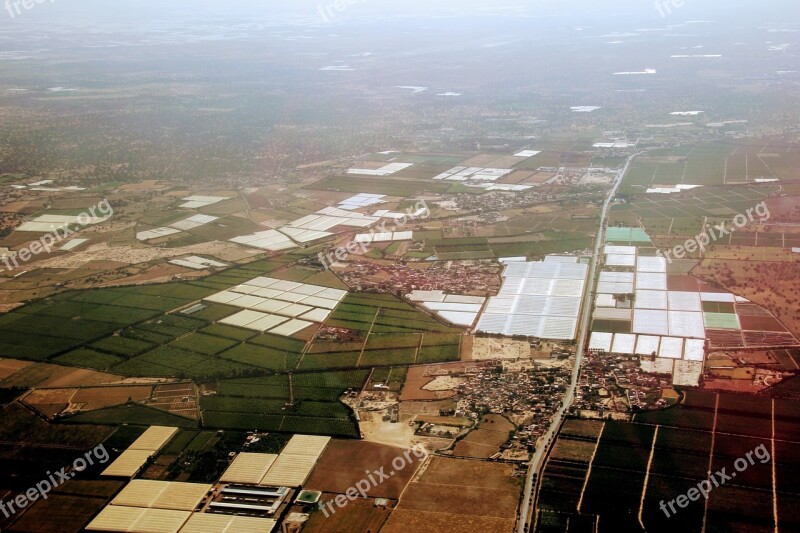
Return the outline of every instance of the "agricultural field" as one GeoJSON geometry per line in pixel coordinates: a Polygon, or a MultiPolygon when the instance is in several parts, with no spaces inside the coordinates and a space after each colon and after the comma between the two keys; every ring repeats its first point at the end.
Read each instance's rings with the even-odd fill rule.
{"type": "Polygon", "coordinates": [[[348,389],[361,389],[370,371],[329,371],[325,373],[282,375],[219,381],[216,395],[204,396],[201,400],[203,427],[218,428],[290,432],[337,435],[347,437],[358,437],[357,426],[351,411],[338,399],[348,389]],[[288,406],[290,398],[294,398],[294,405],[288,406]]]}
{"type": "Polygon", "coordinates": [[[477,428],[469,433],[467,436],[457,442],[454,451],[455,456],[462,457],[482,458],[486,459],[500,451],[500,446],[508,441],[511,434],[515,428],[514,424],[509,421],[505,418],[499,415],[486,415],[480,421],[477,428]]]}
{"type": "Polygon", "coordinates": [[[775,314],[780,322],[768,317],[753,317],[745,319],[744,329],[756,331],[771,331],[779,334],[788,332],[796,336],[800,335],[800,312],[796,303],[795,289],[798,282],[798,264],[800,256],[781,249],[767,248],[754,250],[742,249],[738,247],[727,247],[715,250],[692,271],[695,276],[744,297],[775,314]]]}
{"type": "Polygon", "coordinates": [[[421,463],[420,459],[411,454],[409,463],[399,472],[391,464],[395,458],[404,456],[407,449],[370,442],[334,439],[329,444],[319,460],[305,487],[310,490],[317,490],[327,493],[344,494],[346,490],[362,478],[362,473],[366,470],[374,471],[384,467],[386,472],[395,471],[395,475],[379,485],[372,487],[367,491],[370,498],[380,498],[399,499],[403,491],[418,469],[421,463]]]}
{"type": "Polygon", "coordinates": [[[456,333],[462,330],[444,324],[394,296],[386,294],[361,294],[349,293],[326,322],[325,326],[353,329],[373,333],[456,333]]]}
{"type": "MultiPolygon", "coordinates": [[[[373,499],[359,499],[350,502],[345,508],[340,509],[334,505],[335,513],[332,513],[327,517],[318,509],[313,512],[303,528],[303,532],[314,533],[350,533],[354,531],[379,531],[392,511],[388,509],[376,506],[373,499]]],[[[321,502],[326,503],[336,496],[332,494],[322,496],[321,502]]]]}
{"type": "Polygon", "coordinates": [[[65,533],[77,533],[83,530],[83,526],[110,501],[123,484],[119,481],[76,481],[72,480],[55,489],[47,498],[36,502],[5,530],[10,532],[21,533],[44,531],[59,531],[65,533]]]}
{"type": "Polygon", "coordinates": [[[689,390],[680,406],[662,411],[636,414],[632,423],[605,421],[598,438],[588,433],[579,434],[566,426],[547,465],[539,497],[540,531],[551,531],[558,513],[594,520],[599,515],[599,531],[641,531],[637,518],[640,514],[647,531],[669,531],[676,527],[689,531],[699,531],[704,520],[710,530],[770,531],[775,528],[772,491],[777,495],[778,520],[782,528],[794,529],[798,526],[797,515],[789,505],[796,500],[796,484],[791,472],[796,460],[789,450],[797,446],[796,437],[800,422],[800,413],[788,400],[689,390]],[[702,498],[666,520],[659,504],[663,500],[668,502],[706,478],[708,471],[717,472],[723,468],[739,475],[711,492],[707,505],[702,498]],[[733,464],[749,452],[757,457],[742,470],[733,464]],[[769,457],[753,451],[763,445],[769,457]]]}
{"type": "Polygon", "coordinates": [[[749,145],[744,142],[712,143],[682,146],[670,149],[652,150],[638,157],[635,161],[626,177],[621,190],[622,194],[642,194],[647,187],[670,186],[684,184],[710,186],[754,183],[756,179],[769,179],[792,180],[797,178],[796,164],[800,158],[796,151],[792,151],[783,146],[763,144],[749,145]]]}
{"type": "Polygon", "coordinates": [[[439,533],[487,531],[511,531],[514,525],[521,486],[519,478],[512,477],[513,467],[507,464],[439,457],[432,457],[421,473],[411,481],[382,531],[392,533],[421,530],[439,533]],[[458,490],[442,490],[442,487],[458,487],[458,490]]]}

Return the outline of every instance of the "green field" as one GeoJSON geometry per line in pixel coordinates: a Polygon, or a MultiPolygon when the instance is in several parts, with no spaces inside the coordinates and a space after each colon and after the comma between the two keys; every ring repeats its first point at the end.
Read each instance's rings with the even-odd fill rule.
{"type": "Polygon", "coordinates": [[[255,429],[267,431],[298,432],[354,437],[358,436],[357,426],[349,409],[338,400],[346,389],[363,387],[369,371],[351,371],[339,372],[331,371],[326,373],[294,374],[291,379],[295,401],[293,405],[287,407],[290,391],[290,377],[282,375],[219,381],[217,395],[203,397],[201,403],[204,425],[208,427],[234,429],[255,429]]]}

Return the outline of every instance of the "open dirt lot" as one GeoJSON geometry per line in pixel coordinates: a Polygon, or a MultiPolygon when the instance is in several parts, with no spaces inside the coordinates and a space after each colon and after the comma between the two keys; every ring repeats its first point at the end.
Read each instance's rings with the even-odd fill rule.
{"type": "Polygon", "coordinates": [[[434,457],[420,471],[401,498],[398,508],[392,515],[382,531],[392,533],[404,533],[408,531],[417,531],[449,533],[457,532],[474,533],[478,531],[511,531],[514,525],[518,500],[521,490],[521,482],[512,476],[513,469],[510,465],[469,460],[434,457]]]}
{"type": "Polygon", "coordinates": [[[457,443],[454,451],[456,456],[482,458],[489,458],[500,450],[500,446],[508,440],[509,434],[515,427],[511,422],[499,415],[486,415],[481,421],[477,429],[472,431],[463,439],[457,443]]]}
{"type": "Polygon", "coordinates": [[[79,369],[44,363],[35,363],[28,365],[8,378],[0,382],[0,386],[7,387],[17,386],[30,388],[35,387],[50,387],[54,388],[97,385],[119,381],[122,377],[117,375],[85,369],[79,369]]]}
{"type": "Polygon", "coordinates": [[[414,366],[409,368],[405,384],[401,393],[401,401],[418,400],[440,400],[450,398],[456,393],[450,390],[426,390],[424,387],[433,381],[437,376],[447,376],[449,372],[465,370],[470,365],[463,363],[446,363],[445,364],[414,366]]]}
{"type": "Polygon", "coordinates": [[[508,339],[480,338],[473,338],[471,360],[509,359],[530,358],[531,352],[530,346],[527,342],[508,339]]]}
{"type": "MultiPolygon", "coordinates": [[[[327,518],[320,510],[313,513],[303,529],[303,533],[341,533],[364,532],[377,532],[385,522],[391,511],[387,509],[374,507],[374,500],[364,500],[359,499],[349,502],[347,506],[341,509],[334,505],[335,513],[329,513],[327,518]]],[[[334,495],[325,495],[321,501],[327,503],[334,495]]]]}
{"type": "Polygon", "coordinates": [[[395,423],[388,421],[383,421],[383,417],[388,411],[360,412],[361,420],[359,426],[365,440],[376,443],[407,448],[413,445],[414,435],[414,430],[407,422],[411,417],[406,416],[402,417],[399,422],[395,423]]]}
{"type": "Polygon", "coordinates": [[[0,359],[0,380],[3,380],[11,376],[17,372],[33,364],[32,362],[14,360],[12,359],[0,359]]]}
{"type": "Polygon", "coordinates": [[[365,479],[366,471],[372,472],[384,468],[383,472],[388,475],[391,471],[396,473],[391,478],[370,489],[368,495],[374,498],[378,497],[398,499],[418,468],[420,460],[411,453],[411,462],[407,461],[404,454],[408,449],[361,441],[341,440],[332,440],[322,455],[305,487],[312,490],[319,490],[325,492],[344,494],[348,488],[353,487],[360,479],[365,479]],[[402,461],[407,465],[401,470],[397,470],[391,463],[398,457],[403,459],[396,459],[398,466],[402,461]]]}

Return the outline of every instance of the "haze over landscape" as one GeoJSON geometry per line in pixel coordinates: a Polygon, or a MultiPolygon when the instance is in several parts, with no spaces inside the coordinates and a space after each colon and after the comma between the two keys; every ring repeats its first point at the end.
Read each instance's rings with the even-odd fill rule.
{"type": "Polygon", "coordinates": [[[800,530],[800,489],[796,477],[800,424],[800,5],[795,1],[647,0],[569,1],[207,0],[8,0],[0,11],[0,528],[12,532],[503,532],[787,532],[800,530]]]}

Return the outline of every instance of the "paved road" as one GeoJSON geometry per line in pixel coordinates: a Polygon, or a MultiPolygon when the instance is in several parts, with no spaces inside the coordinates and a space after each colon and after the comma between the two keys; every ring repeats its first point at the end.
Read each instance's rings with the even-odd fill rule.
{"type": "Polygon", "coordinates": [[[582,315],[578,325],[579,333],[574,366],[571,378],[571,383],[559,410],[553,418],[550,428],[539,440],[544,445],[537,447],[532,459],[529,464],[517,528],[518,533],[523,533],[531,522],[536,509],[532,509],[531,501],[534,491],[534,478],[538,479],[546,453],[554,439],[569,406],[573,403],[578,383],[578,379],[582,362],[583,350],[589,330],[589,326],[595,291],[597,265],[603,244],[608,212],[612,201],[632,161],[639,153],[628,158],[625,166],[618,174],[611,190],[604,204],[592,257],[590,263],[587,284],[582,305],[582,315]]]}

